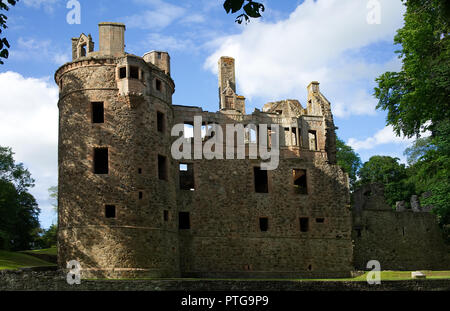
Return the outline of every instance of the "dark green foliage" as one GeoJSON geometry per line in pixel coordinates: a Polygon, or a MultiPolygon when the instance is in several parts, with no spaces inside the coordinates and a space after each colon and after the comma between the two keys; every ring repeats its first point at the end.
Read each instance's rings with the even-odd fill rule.
{"type": "MultiPolygon", "coordinates": [[[[4,38],[0,37],[0,65],[5,63],[1,60],[1,58],[7,59],[9,57],[9,53],[8,49],[10,48],[10,45],[6,38],[4,38]]],[[[9,10],[9,8],[8,4],[12,6],[13,6],[19,1],[17,0],[0,0],[0,12],[9,10]]],[[[7,28],[6,21],[7,21],[7,17],[4,13],[0,13],[0,35],[2,34],[3,30],[7,28]]]]}
{"type": "Polygon", "coordinates": [[[224,8],[227,13],[235,13],[242,9],[243,9],[245,13],[240,14],[235,21],[240,24],[245,20],[247,24],[250,20],[250,18],[257,18],[261,17],[261,12],[264,12],[265,8],[263,4],[256,2],[252,0],[225,0],[224,4],[224,8]],[[249,2],[244,5],[245,1],[249,2]]]}
{"type": "Polygon", "coordinates": [[[44,249],[50,248],[56,246],[57,240],[57,233],[58,229],[56,224],[52,224],[48,230],[41,230],[41,236],[36,240],[35,244],[35,248],[44,249]]]}
{"type": "Polygon", "coordinates": [[[14,164],[13,154],[10,148],[0,147],[0,248],[11,250],[25,250],[30,248],[37,237],[39,226],[38,215],[40,211],[34,197],[28,192],[28,188],[33,186],[34,181],[31,177],[30,173],[24,168],[23,164],[14,164]]]}
{"type": "Polygon", "coordinates": [[[436,213],[442,225],[449,224],[450,219],[450,158],[450,78],[450,1],[444,0],[403,0],[407,9],[404,18],[404,27],[398,30],[394,40],[401,48],[398,52],[403,64],[401,72],[386,72],[377,79],[378,86],[375,90],[375,95],[379,101],[377,108],[388,111],[387,123],[392,125],[398,134],[403,134],[409,137],[420,134],[422,129],[429,129],[432,133],[431,137],[417,139],[414,145],[405,151],[409,164],[408,177],[404,183],[413,184],[418,195],[428,191],[433,195],[423,199],[420,204],[434,206],[433,212],[436,213]]]}
{"type": "Polygon", "coordinates": [[[450,117],[450,63],[449,14],[450,2],[442,0],[405,0],[405,4],[407,8],[404,27],[398,30],[394,42],[402,47],[398,52],[403,63],[402,70],[398,72],[386,72],[376,79],[378,85],[375,89],[375,95],[379,101],[377,108],[388,110],[387,123],[392,125],[398,134],[402,133],[409,137],[419,134],[422,128],[433,129],[438,122],[448,122],[450,117]]]}
{"type": "Polygon", "coordinates": [[[351,147],[346,145],[341,139],[337,138],[336,144],[337,152],[337,162],[340,167],[347,173],[348,173],[350,182],[350,188],[352,192],[354,189],[357,177],[357,172],[362,164],[361,160],[359,156],[351,147]]]}
{"type": "Polygon", "coordinates": [[[431,196],[421,201],[422,205],[430,205],[434,207],[433,211],[438,217],[442,225],[450,223],[450,123],[446,122],[437,125],[428,147],[419,160],[410,167],[410,179],[415,185],[418,193],[431,192],[431,196]]]}
{"type": "Polygon", "coordinates": [[[392,207],[395,207],[396,202],[404,200],[408,202],[411,195],[415,194],[414,184],[409,181],[408,178],[407,170],[404,164],[398,164],[399,159],[386,156],[374,156],[369,159],[369,161],[364,163],[358,173],[360,179],[357,184],[362,185],[376,183],[380,183],[384,185],[386,202],[392,207]]]}

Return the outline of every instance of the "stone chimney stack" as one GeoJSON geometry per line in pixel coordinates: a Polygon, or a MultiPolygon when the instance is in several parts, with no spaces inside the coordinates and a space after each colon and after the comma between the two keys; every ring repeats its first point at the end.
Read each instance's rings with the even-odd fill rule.
{"type": "Polygon", "coordinates": [[[99,45],[100,53],[106,55],[111,55],[116,56],[124,54],[125,41],[124,40],[125,25],[121,23],[104,22],[99,24],[99,41],[100,41],[99,45]]]}

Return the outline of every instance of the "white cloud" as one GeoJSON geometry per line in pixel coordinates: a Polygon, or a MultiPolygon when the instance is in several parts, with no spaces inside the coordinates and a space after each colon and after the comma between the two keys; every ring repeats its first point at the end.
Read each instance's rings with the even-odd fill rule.
{"type": "Polygon", "coordinates": [[[36,185],[31,191],[37,200],[43,213],[51,216],[51,205],[48,199],[48,188],[57,184],[57,154],[58,132],[58,89],[49,78],[40,79],[26,78],[18,73],[8,71],[0,74],[0,92],[2,96],[0,103],[0,145],[11,147],[15,155],[16,162],[22,162],[29,170],[36,181],[36,185]]]}
{"type": "Polygon", "coordinates": [[[53,12],[56,5],[60,2],[63,2],[60,0],[24,0],[24,4],[29,7],[32,7],[36,9],[40,9],[42,6],[46,12],[51,13],[53,12]]]}
{"type": "Polygon", "coordinates": [[[189,10],[184,7],[176,5],[160,0],[134,0],[135,3],[147,6],[151,8],[138,14],[128,16],[124,18],[125,22],[129,28],[135,28],[157,30],[162,30],[175,22],[179,22],[183,24],[190,24],[205,23],[205,17],[201,14],[197,13],[189,14],[189,10]]]}
{"type": "Polygon", "coordinates": [[[236,58],[236,69],[239,92],[248,98],[259,97],[265,100],[276,100],[282,98],[305,98],[307,85],[314,80],[321,82],[323,92],[336,106],[334,110],[337,116],[375,114],[375,103],[368,91],[371,88],[375,77],[388,69],[399,69],[399,62],[394,60],[377,60],[362,56],[357,57],[359,49],[381,41],[392,42],[396,30],[402,26],[404,8],[400,0],[381,0],[381,25],[371,25],[367,24],[367,1],[355,0],[305,0],[287,19],[272,23],[254,20],[239,34],[218,38],[209,45],[214,51],[205,61],[205,68],[217,74],[217,62],[220,56],[230,56],[236,58]]]}
{"type": "Polygon", "coordinates": [[[195,48],[194,43],[189,39],[179,39],[171,36],[167,36],[156,33],[151,33],[147,38],[145,42],[145,46],[157,47],[157,49],[162,50],[170,51],[191,49],[195,48]]]}
{"type": "Polygon", "coordinates": [[[396,135],[392,127],[393,126],[388,126],[377,132],[371,137],[367,138],[364,140],[358,140],[354,138],[350,138],[346,144],[350,146],[357,151],[362,150],[373,149],[380,145],[393,143],[396,144],[411,144],[415,139],[411,138],[400,137],[396,135]]]}
{"type": "Polygon", "coordinates": [[[53,45],[51,40],[40,40],[32,38],[27,38],[19,37],[17,42],[17,46],[13,46],[11,50],[11,58],[16,59],[24,60],[28,60],[32,58],[36,60],[48,61],[50,59],[56,65],[62,65],[72,59],[69,52],[64,52],[58,49],[53,45]]]}

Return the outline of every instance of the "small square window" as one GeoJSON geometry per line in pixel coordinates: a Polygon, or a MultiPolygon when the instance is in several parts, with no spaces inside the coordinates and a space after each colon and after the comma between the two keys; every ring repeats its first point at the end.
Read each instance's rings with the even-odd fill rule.
{"type": "Polygon", "coordinates": [[[254,167],[254,178],[255,192],[258,193],[268,193],[268,177],[267,170],[263,170],[262,171],[260,167],[254,167]]]}
{"type": "Polygon", "coordinates": [[[102,102],[92,102],[91,105],[92,119],[92,123],[104,123],[104,103],[102,102]]]}
{"type": "Polygon", "coordinates": [[[130,66],[130,78],[137,79],[139,79],[139,68],[135,66],[130,66]]]}
{"type": "Polygon", "coordinates": [[[165,156],[159,155],[158,156],[158,176],[160,180],[167,180],[167,159],[165,156]]]}
{"type": "Polygon", "coordinates": [[[264,217],[259,219],[259,223],[261,232],[267,232],[268,230],[268,218],[266,217],[264,217]]]}
{"type": "Polygon", "coordinates": [[[109,161],[108,148],[94,148],[94,173],[97,174],[108,174],[109,172],[109,161]]]}
{"type": "Polygon", "coordinates": [[[119,68],[119,78],[122,79],[126,78],[126,67],[123,67],[119,68]]]}
{"type": "Polygon", "coordinates": [[[302,169],[293,169],[293,181],[295,193],[300,194],[308,194],[307,187],[307,174],[306,170],[302,169]]]}
{"type": "Polygon", "coordinates": [[[186,230],[190,229],[190,213],[188,212],[180,212],[179,215],[179,229],[182,230],[186,230]]]}
{"type": "Polygon", "coordinates": [[[158,111],[157,114],[157,131],[160,132],[164,132],[165,128],[165,117],[164,113],[158,111]]]}
{"type": "Polygon", "coordinates": [[[116,216],[116,207],[113,205],[105,205],[105,217],[108,218],[115,218],[116,216]]]}
{"type": "Polygon", "coordinates": [[[194,168],[192,163],[187,164],[183,163],[180,163],[179,170],[179,177],[180,189],[183,190],[188,190],[193,191],[195,190],[194,173],[194,168]]]}
{"type": "Polygon", "coordinates": [[[309,218],[303,217],[299,219],[300,225],[300,231],[303,232],[308,232],[309,230],[309,218]]]}
{"type": "Polygon", "coordinates": [[[162,89],[162,82],[158,79],[156,79],[156,90],[161,91],[162,89]]]}

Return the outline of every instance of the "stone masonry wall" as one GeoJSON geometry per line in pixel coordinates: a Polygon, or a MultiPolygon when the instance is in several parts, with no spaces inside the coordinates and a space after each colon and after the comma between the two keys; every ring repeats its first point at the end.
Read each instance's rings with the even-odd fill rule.
{"type": "Polygon", "coordinates": [[[437,223],[436,216],[428,212],[416,212],[408,211],[398,212],[394,211],[385,203],[382,186],[376,185],[371,185],[358,190],[354,193],[355,202],[353,212],[354,222],[352,236],[354,243],[354,264],[356,269],[365,269],[368,261],[379,260],[382,270],[418,270],[422,269],[433,270],[450,270],[450,246],[444,243],[443,234],[437,223]]]}

